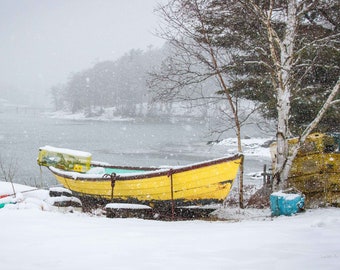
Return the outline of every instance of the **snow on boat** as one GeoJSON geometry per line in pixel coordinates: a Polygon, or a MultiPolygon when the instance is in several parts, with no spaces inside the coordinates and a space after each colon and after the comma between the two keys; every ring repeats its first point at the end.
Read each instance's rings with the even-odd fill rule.
{"type": "Polygon", "coordinates": [[[91,158],[89,154],[85,152],[75,151],[62,149],[58,152],[58,148],[48,146],[39,148],[38,164],[42,166],[47,166],[60,184],[78,194],[82,195],[109,200],[113,202],[128,203],[141,203],[148,204],[154,207],[161,206],[167,203],[176,202],[176,206],[183,205],[199,205],[213,203],[221,203],[226,198],[230,191],[238,172],[239,166],[243,159],[243,155],[237,155],[230,157],[225,157],[185,166],[161,168],[139,167],[128,167],[105,165],[105,163],[99,163],[91,162],[91,158]],[[79,168],[87,168],[89,163],[92,167],[85,172],[79,172],[79,168]],[[56,162],[55,155],[62,163],[56,162]]]}
{"type": "MultiPolygon", "coordinates": [[[[340,206],[340,133],[322,134],[324,133],[313,133],[308,136],[305,142],[300,149],[293,163],[288,180],[288,186],[296,188],[306,196],[306,204],[308,207],[312,207],[324,204],[329,204],[335,206],[340,206]]],[[[275,168],[276,142],[271,145],[271,152],[273,163],[273,168],[275,168]]],[[[288,143],[291,148],[299,140],[296,138],[288,139],[288,143]]]]}

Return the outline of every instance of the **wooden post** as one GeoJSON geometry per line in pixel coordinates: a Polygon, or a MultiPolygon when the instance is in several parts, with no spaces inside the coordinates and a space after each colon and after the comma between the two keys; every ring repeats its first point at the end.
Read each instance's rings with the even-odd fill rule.
{"type": "Polygon", "coordinates": [[[266,168],[266,164],[264,164],[264,167],[262,175],[263,175],[263,185],[267,184],[266,183],[267,175],[266,168]]]}
{"type": "Polygon", "coordinates": [[[171,207],[172,219],[173,221],[175,217],[175,213],[174,209],[175,207],[174,202],[173,191],[174,193],[173,188],[173,176],[172,178],[173,172],[171,168],[168,173],[168,177],[170,177],[170,181],[171,193],[171,207]]]}
{"type": "Polygon", "coordinates": [[[115,173],[112,173],[111,176],[111,189],[112,187],[111,192],[111,200],[113,200],[114,190],[115,184],[115,180],[116,182],[117,177],[115,173]]]}

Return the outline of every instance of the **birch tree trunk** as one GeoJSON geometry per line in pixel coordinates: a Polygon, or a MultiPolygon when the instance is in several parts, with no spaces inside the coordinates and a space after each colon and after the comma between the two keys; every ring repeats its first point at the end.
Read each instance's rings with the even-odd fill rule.
{"type": "MultiPolygon", "coordinates": [[[[291,90],[291,72],[293,68],[294,50],[295,41],[297,34],[298,15],[297,4],[298,6],[297,0],[289,0],[288,2],[286,18],[286,29],[284,37],[280,45],[280,61],[275,65],[278,67],[277,72],[277,79],[278,83],[277,96],[278,122],[276,140],[277,138],[277,147],[276,166],[274,172],[273,190],[285,189],[291,167],[299,149],[307,137],[320,121],[328,108],[331,104],[337,93],[339,88],[339,79],[331,93],[316,117],[304,131],[300,137],[298,144],[294,145],[289,152],[287,137],[289,136],[290,101],[291,90]]],[[[273,60],[275,61],[278,59],[273,56],[273,60]]],[[[269,27],[269,33],[272,28],[269,27]]]]}
{"type": "MultiPolygon", "coordinates": [[[[274,4],[279,5],[276,1],[270,0],[268,9],[262,9],[258,1],[250,0],[243,0],[244,5],[251,4],[252,9],[264,25],[267,32],[268,46],[270,53],[270,59],[271,63],[269,63],[271,73],[272,83],[275,89],[278,116],[277,121],[276,140],[277,144],[276,146],[275,167],[273,173],[273,190],[285,189],[291,167],[298,150],[308,135],[315,127],[319,122],[329,106],[335,102],[331,102],[335,97],[339,87],[339,80],[335,85],[332,92],[319,112],[317,116],[301,135],[299,143],[289,150],[287,140],[290,135],[289,126],[291,102],[291,97],[294,85],[294,80],[293,76],[295,65],[298,61],[295,46],[297,42],[299,20],[303,21],[302,16],[304,16],[309,8],[315,8],[318,2],[299,0],[287,0],[285,5],[275,9],[274,4]],[[285,26],[283,33],[278,34],[273,26],[278,21],[283,22],[285,26]]],[[[322,36],[319,41],[323,40],[322,36]]]]}
{"type": "Polygon", "coordinates": [[[288,155],[288,144],[287,139],[289,135],[290,100],[291,92],[291,76],[295,40],[297,33],[297,0],[289,0],[286,13],[286,28],[283,39],[281,41],[271,26],[273,7],[273,1],[271,1],[271,5],[267,20],[268,37],[272,60],[275,67],[277,86],[277,100],[278,120],[276,137],[277,143],[277,147],[276,166],[274,170],[274,190],[280,189],[284,188],[288,176],[287,172],[284,168],[286,164],[288,155]]]}

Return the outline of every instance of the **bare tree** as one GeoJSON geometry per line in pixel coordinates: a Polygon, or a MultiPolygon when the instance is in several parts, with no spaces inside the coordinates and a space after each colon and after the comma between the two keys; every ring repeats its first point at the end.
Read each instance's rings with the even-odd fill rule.
{"type": "MultiPolygon", "coordinates": [[[[170,0],[167,4],[163,5],[158,8],[158,12],[163,20],[163,27],[160,28],[159,35],[168,41],[169,49],[173,50],[169,57],[164,61],[161,69],[153,73],[150,82],[150,87],[156,90],[156,99],[171,100],[177,99],[195,101],[200,100],[204,106],[209,106],[213,103],[223,101],[227,104],[231,114],[225,120],[232,119],[232,125],[229,121],[225,121],[225,125],[235,130],[238,141],[238,152],[243,153],[241,141],[241,127],[243,123],[249,117],[246,115],[243,120],[240,116],[240,101],[239,97],[230,91],[225,71],[229,62],[229,54],[225,47],[217,45],[214,41],[214,35],[211,34],[211,26],[207,23],[210,19],[211,13],[206,11],[210,3],[204,0],[189,0],[185,1],[177,0],[170,0]],[[214,80],[218,84],[218,89],[214,91],[208,91],[201,86],[214,80]]],[[[242,209],[244,207],[243,196],[243,161],[240,167],[239,184],[239,204],[242,209]]]]}

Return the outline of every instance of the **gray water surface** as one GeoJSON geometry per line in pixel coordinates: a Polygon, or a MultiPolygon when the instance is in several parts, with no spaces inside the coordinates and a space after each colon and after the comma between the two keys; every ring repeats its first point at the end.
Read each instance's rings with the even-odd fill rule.
{"type": "MultiPolygon", "coordinates": [[[[15,167],[14,182],[19,183],[45,187],[58,184],[46,168],[40,168],[36,162],[39,147],[47,145],[89,152],[92,154],[92,160],[106,162],[117,165],[146,166],[183,165],[194,163],[231,154],[226,147],[208,145],[207,142],[214,139],[209,134],[209,123],[185,120],[172,122],[168,121],[143,120],[129,121],[94,121],[55,119],[36,111],[12,111],[0,112],[0,158],[4,168],[15,167]]],[[[260,171],[267,160],[257,159],[247,159],[246,171],[260,171]]]]}

